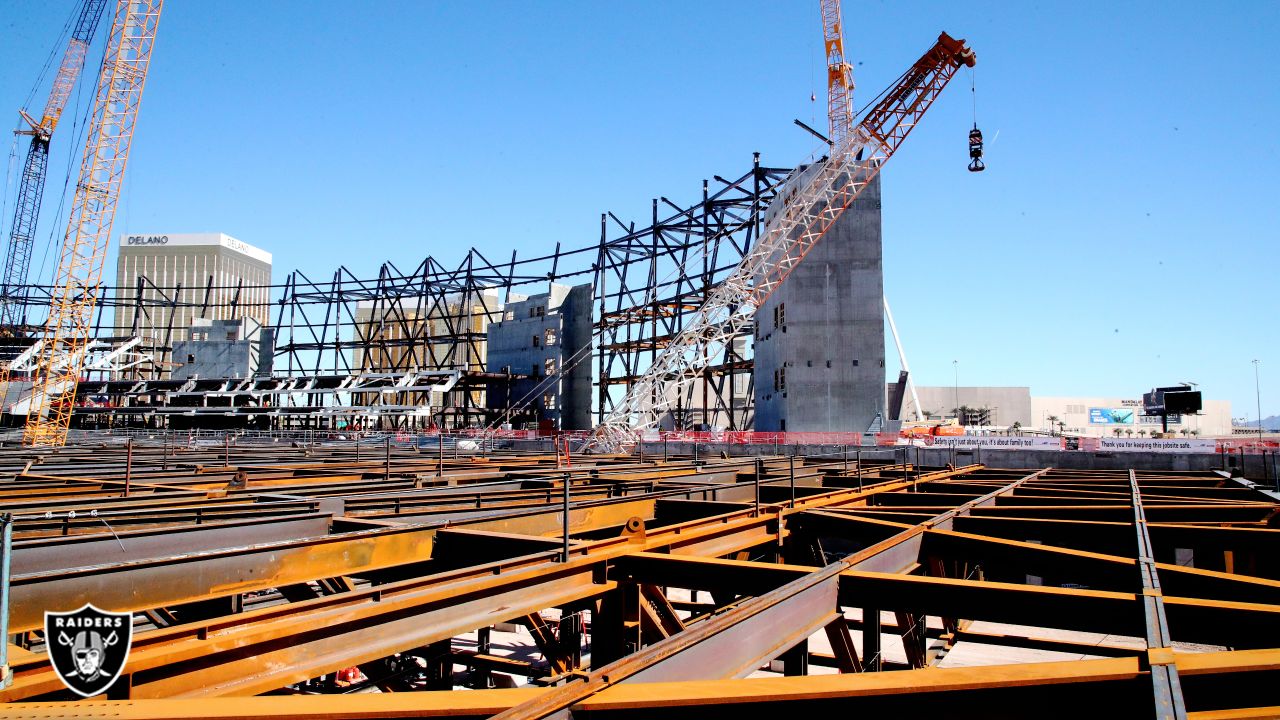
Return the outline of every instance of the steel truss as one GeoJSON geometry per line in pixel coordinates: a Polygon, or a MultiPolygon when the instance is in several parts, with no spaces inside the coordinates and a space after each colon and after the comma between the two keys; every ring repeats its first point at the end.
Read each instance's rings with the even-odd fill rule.
{"type": "MultiPolygon", "coordinates": [[[[622,395],[674,335],[678,334],[710,292],[739,262],[758,237],[763,214],[791,169],[762,166],[758,153],[746,173],[703,181],[698,200],[683,207],[664,197],[654,199],[648,226],[625,222],[612,212],[603,214],[599,241],[574,248],[557,247],[548,255],[494,259],[474,248],[454,265],[429,256],[409,272],[385,262],[374,278],[362,278],[339,266],[328,279],[314,279],[300,270],[289,273],[282,284],[268,288],[269,306],[251,300],[257,287],[216,285],[211,276],[201,288],[161,287],[144,276],[133,288],[103,287],[91,325],[91,335],[105,342],[125,342],[142,335],[140,350],[153,359],[118,378],[88,369],[89,380],[165,380],[174,366],[173,342],[183,336],[175,321],[184,309],[201,318],[268,317],[275,331],[274,373],[282,377],[353,376],[371,373],[409,374],[430,370],[484,371],[486,326],[503,318],[502,309],[513,291],[527,295],[545,291],[547,282],[594,285],[594,327],[599,339],[586,362],[592,363],[598,391],[594,409],[597,419],[612,411],[622,395]],[[133,317],[129,327],[118,325],[117,315],[133,317]]],[[[749,428],[752,415],[750,343],[731,344],[672,405],[680,427],[704,423],[735,429],[749,428]]],[[[438,397],[444,408],[436,420],[451,428],[486,423],[495,414],[486,408],[482,383],[462,383],[438,397]]],[[[299,408],[371,404],[367,396],[302,393],[281,398],[281,405],[299,408]]],[[[32,284],[13,293],[19,312],[37,316],[49,306],[51,287],[32,284]]],[[[382,403],[406,408],[430,401],[426,392],[407,392],[381,398],[382,403]]]]}

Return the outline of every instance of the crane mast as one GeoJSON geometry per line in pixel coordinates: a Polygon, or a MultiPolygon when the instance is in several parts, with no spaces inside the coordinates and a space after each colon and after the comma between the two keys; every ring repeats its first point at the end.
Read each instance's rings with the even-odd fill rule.
{"type": "Polygon", "coordinates": [[[964,43],[942,32],[935,44],[905,73],[856,127],[834,146],[830,157],[791,194],[780,195],[776,201],[784,206],[772,216],[760,239],[732,272],[712,292],[688,324],[673,339],[595,430],[585,446],[597,451],[616,452],[631,449],[646,430],[653,429],[710,361],[754,322],[755,312],[848,208],[894,154],[962,65],[973,67],[976,57],[964,43]]]}
{"type": "Polygon", "coordinates": [[[852,101],[854,83],[851,64],[847,62],[844,49],[840,0],[821,0],[821,10],[824,38],[824,45],[828,68],[828,101],[829,137],[833,145],[839,146],[854,128],[852,101]]]}
{"type": "Polygon", "coordinates": [[[41,348],[35,365],[33,393],[23,436],[25,446],[63,446],[72,416],[76,386],[84,361],[84,349],[89,340],[91,318],[100,292],[101,276],[163,4],[163,0],[118,0],[98,82],[86,144],[52,295],[41,348]]]}
{"type": "Polygon", "coordinates": [[[16,205],[0,281],[0,331],[18,334],[23,320],[15,296],[27,281],[36,227],[40,211],[47,172],[48,153],[52,136],[84,65],[87,54],[107,0],[83,0],[40,119],[36,121],[24,111],[20,111],[29,128],[18,133],[32,135],[18,186],[16,205]]]}

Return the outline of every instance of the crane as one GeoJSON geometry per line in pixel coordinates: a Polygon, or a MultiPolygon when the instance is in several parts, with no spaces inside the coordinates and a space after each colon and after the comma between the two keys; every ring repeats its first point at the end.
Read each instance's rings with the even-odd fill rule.
{"type": "Polygon", "coordinates": [[[828,67],[828,99],[829,139],[833,145],[840,145],[852,130],[854,123],[852,104],[854,83],[851,64],[847,62],[844,49],[840,0],[821,0],[821,11],[824,39],[824,45],[828,67]]]}
{"type": "MultiPolygon", "coordinates": [[[[840,0],[820,0],[825,49],[828,63],[828,101],[829,137],[833,144],[840,142],[854,127],[852,108],[854,84],[851,64],[847,61],[844,49],[840,0]]],[[[903,370],[907,372],[907,385],[913,400],[917,420],[921,419],[919,400],[887,298],[882,296],[884,310],[890,326],[903,370]]],[[[971,131],[971,154],[972,158],[972,135],[971,131]]]]}
{"type": "Polygon", "coordinates": [[[688,324],[675,336],[593,432],[584,446],[594,451],[617,452],[631,449],[646,430],[652,429],[707,365],[734,337],[753,324],[755,312],[856,199],[905,140],[962,65],[971,67],[977,62],[972,49],[945,33],[894,84],[856,127],[832,148],[831,156],[806,177],[797,175],[798,186],[774,201],[784,206],[772,217],[758,241],[737,266],[711,293],[688,324]]]}
{"type": "Polygon", "coordinates": [[[90,323],[100,290],[103,267],[164,0],[118,0],[95,93],[95,99],[78,180],[63,243],[41,347],[35,367],[31,401],[23,436],[24,446],[60,446],[65,443],[73,408],[74,396],[89,339],[90,323]]]}
{"type": "Polygon", "coordinates": [[[17,132],[31,136],[19,184],[9,243],[6,250],[0,284],[0,331],[19,335],[22,319],[15,295],[27,281],[35,233],[45,185],[50,142],[61,115],[85,63],[86,56],[107,0],[83,0],[40,119],[35,120],[23,110],[19,111],[29,128],[17,132]]]}

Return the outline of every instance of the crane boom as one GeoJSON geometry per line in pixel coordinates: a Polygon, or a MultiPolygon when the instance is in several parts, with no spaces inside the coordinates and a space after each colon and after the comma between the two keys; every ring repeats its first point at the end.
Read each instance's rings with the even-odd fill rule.
{"type": "Polygon", "coordinates": [[[789,198],[782,195],[775,202],[784,206],[772,216],[759,241],[725,280],[716,286],[690,322],[679,332],[594,431],[586,446],[603,452],[618,452],[632,447],[644,431],[654,428],[667,411],[726,345],[754,322],[755,312],[848,208],[893,155],[962,65],[974,66],[975,55],[964,43],[942,32],[935,44],[912,66],[841,142],[835,145],[831,157],[807,177],[789,198]]]}
{"type": "Polygon", "coordinates": [[[49,310],[42,347],[36,365],[31,404],[23,436],[25,446],[63,446],[71,420],[76,383],[80,375],[93,312],[100,292],[101,275],[164,0],[118,0],[97,86],[95,102],[49,310]]]}
{"type": "Polygon", "coordinates": [[[844,49],[840,0],[821,0],[821,10],[824,38],[824,44],[828,68],[828,101],[829,137],[833,145],[839,146],[850,133],[854,125],[852,106],[854,83],[851,64],[847,62],[844,49]]]}
{"type": "Polygon", "coordinates": [[[107,0],[83,0],[39,122],[20,110],[30,128],[18,132],[32,136],[21,175],[11,230],[0,280],[0,327],[11,332],[22,322],[15,296],[27,281],[37,221],[39,216],[46,179],[49,148],[52,136],[84,65],[87,54],[107,0]]]}

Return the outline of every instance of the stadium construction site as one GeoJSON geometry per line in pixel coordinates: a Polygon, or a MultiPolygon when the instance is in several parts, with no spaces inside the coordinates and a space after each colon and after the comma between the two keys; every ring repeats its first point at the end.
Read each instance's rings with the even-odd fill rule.
{"type": "MultiPolygon", "coordinates": [[[[181,435],[77,438],[55,453],[9,447],[0,459],[6,510],[13,513],[8,657],[13,683],[2,691],[6,717],[491,717],[702,717],[713,712],[931,713],[952,717],[1073,716],[1102,707],[1115,717],[1146,717],[1174,707],[1187,717],[1264,717],[1274,712],[1273,682],[1280,669],[1280,560],[1274,550],[1280,497],[1228,470],[995,468],[940,449],[806,446],[804,456],[770,445],[736,445],[737,455],[694,442],[651,444],[626,457],[523,449],[548,440],[379,437],[356,440],[181,435]],[[132,616],[132,649],[117,681],[92,704],[81,704],[51,667],[44,611],[86,605],[132,616]]],[[[1179,456],[1134,454],[1135,465],[1179,456]]]]}
{"type": "MultiPolygon", "coordinates": [[[[1249,718],[1280,717],[1280,493],[1275,436],[1199,437],[1200,425],[1169,429],[1202,409],[1190,383],[1151,391],[1135,441],[1136,400],[1069,412],[1116,425],[1113,437],[1063,437],[1064,420],[1046,410],[1043,433],[992,426],[995,409],[961,404],[957,370],[954,423],[931,423],[919,399],[884,292],[879,173],[953,79],[978,62],[967,42],[943,33],[862,111],[854,113],[838,0],[820,0],[830,122],[818,153],[805,163],[771,168],[755,153],[748,168],[704,181],[680,202],[658,197],[643,222],[601,214],[599,237],[528,258],[470,249],[461,261],[427,258],[408,272],[386,262],[372,279],[340,267],[319,281],[298,270],[271,284],[271,253],[220,233],[121,235],[115,286],[102,274],[164,0],[78,0],[44,112],[22,113],[30,139],[0,283],[0,651],[0,716],[18,718],[669,718],[806,713],[857,716],[1249,718]],[[70,208],[55,281],[44,286],[28,277],[51,142],[101,20],[107,35],[70,208]],[[886,319],[903,368],[894,384],[885,384],[886,319]]],[[[967,170],[985,170],[975,107],[967,170]]]]}

